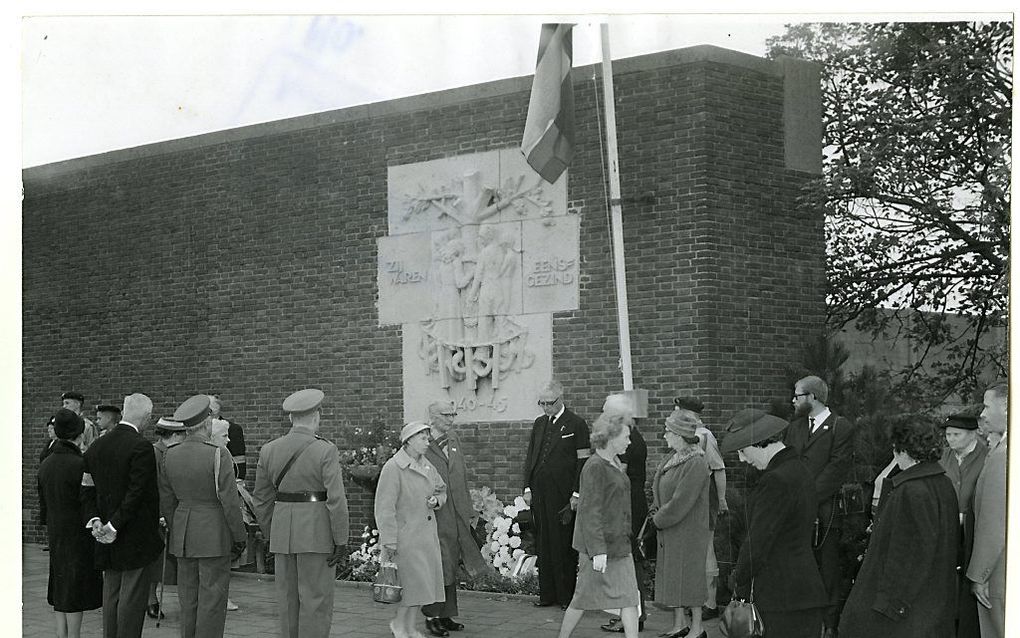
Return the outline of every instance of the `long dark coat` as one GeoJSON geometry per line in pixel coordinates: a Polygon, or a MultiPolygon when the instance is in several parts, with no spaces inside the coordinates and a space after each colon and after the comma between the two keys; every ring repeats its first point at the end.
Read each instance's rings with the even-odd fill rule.
{"type": "Polygon", "coordinates": [[[630,429],[630,443],[624,454],[619,457],[621,462],[626,465],[626,474],[630,482],[631,502],[631,522],[632,550],[637,556],[637,536],[649,510],[645,492],[645,485],[647,481],[647,445],[637,425],[633,425],[630,429]]]}
{"type": "Polygon", "coordinates": [[[103,576],[95,567],[94,553],[96,542],[81,522],[79,496],[84,463],[79,448],[72,442],[58,439],[53,442],[50,453],[43,462],[38,473],[38,483],[41,520],[47,527],[50,560],[47,599],[56,611],[68,613],[97,609],[102,605],[103,576]]]}
{"type": "Polygon", "coordinates": [[[122,422],[97,439],[84,454],[84,472],[81,493],[83,524],[98,516],[103,523],[110,522],[117,531],[116,540],[110,544],[98,544],[96,550],[96,563],[99,568],[122,571],[138,569],[149,565],[161,554],[164,544],[159,531],[159,500],[156,471],[156,462],[152,444],[130,425],[122,422]]]}
{"type": "Polygon", "coordinates": [[[827,604],[827,595],[810,546],[817,509],[811,474],[794,449],[784,448],[775,454],[761,475],[748,501],[748,533],[741,547],[734,572],[735,596],[746,600],[750,595],[752,583],[755,603],[764,611],[788,612],[821,608],[827,604]]]}
{"type": "Polygon", "coordinates": [[[461,561],[470,575],[477,576],[487,571],[487,566],[471,534],[471,518],[474,513],[471,497],[467,487],[466,466],[460,440],[455,433],[449,432],[447,436],[446,452],[433,440],[424,454],[447,485],[447,499],[445,504],[436,511],[437,528],[442,556],[444,584],[449,585],[456,582],[458,567],[461,561]]]}
{"type": "Polygon", "coordinates": [[[959,529],[958,505],[953,487],[939,463],[932,461],[915,465],[890,478],[892,486],[873,528],[865,558],[842,613],[838,634],[843,638],[870,638],[876,636],[887,638],[949,638],[954,635],[959,529]]]}

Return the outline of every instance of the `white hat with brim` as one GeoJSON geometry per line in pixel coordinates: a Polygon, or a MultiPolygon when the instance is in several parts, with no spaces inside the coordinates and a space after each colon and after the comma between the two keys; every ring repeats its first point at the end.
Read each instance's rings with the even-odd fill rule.
{"type": "Polygon", "coordinates": [[[409,438],[422,431],[430,429],[430,425],[422,421],[412,421],[403,426],[400,433],[401,444],[405,443],[409,438]]]}

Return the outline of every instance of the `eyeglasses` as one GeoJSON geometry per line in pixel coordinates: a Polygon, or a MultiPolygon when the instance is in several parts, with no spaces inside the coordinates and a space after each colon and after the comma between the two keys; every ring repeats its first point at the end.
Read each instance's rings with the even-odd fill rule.
{"type": "Polygon", "coordinates": [[[560,396],[555,399],[550,401],[537,400],[537,404],[542,407],[552,407],[560,400],[560,396]]]}
{"type": "Polygon", "coordinates": [[[795,400],[800,397],[808,396],[812,393],[794,393],[793,395],[793,399],[795,400]]]}

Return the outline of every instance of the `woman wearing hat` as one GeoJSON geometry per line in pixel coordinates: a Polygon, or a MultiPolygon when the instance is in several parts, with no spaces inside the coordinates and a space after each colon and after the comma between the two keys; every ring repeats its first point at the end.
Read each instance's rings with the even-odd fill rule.
{"type": "Polygon", "coordinates": [[[395,638],[421,638],[422,634],[415,627],[418,609],[422,605],[445,600],[442,562],[435,513],[446,501],[446,486],[436,469],[423,456],[429,445],[430,430],[426,423],[417,421],[404,425],[400,435],[402,446],[382,467],[377,487],[374,510],[382,549],[380,560],[396,562],[402,593],[395,618],[388,624],[395,638]]]}
{"type": "Polygon", "coordinates": [[[828,600],[811,546],[817,503],[810,471],[794,449],[785,446],[783,438],[788,422],[763,410],[748,408],[737,413],[729,422],[720,450],[725,454],[737,451],[739,458],[762,472],[747,501],[746,516],[747,531],[730,579],[734,599],[754,601],[764,624],[766,638],[818,638],[822,631],[822,612],[828,600]]]}
{"type": "Polygon", "coordinates": [[[957,560],[959,531],[959,513],[955,491],[939,462],[943,437],[936,425],[925,417],[911,416],[893,424],[890,435],[894,459],[901,471],[888,479],[891,487],[883,499],[884,503],[874,522],[867,552],[842,614],[838,632],[841,638],[900,637],[950,638],[955,635],[954,622],[957,598],[957,560]]]}
{"type": "Polygon", "coordinates": [[[700,421],[695,413],[679,407],[666,418],[664,437],[668,446],[675,452],[656,469],[652,483],[653,495],[652,520],[658,530],[658,544],[655,579],[655,602],[674,609],[673,627],[664,634],[670,637],[706,638],[707,634],[702,625],[702,606],[707,597],[706,561],[708,549],[710,472],[696,433],[700,421]],[[691,625],[687,624],[684,608],[691,609],[691,625]]]}
{"type": "Polygon", "coordinates": [[[40,517],[47,527],[50,558],[47,601],[55,610],[57,634],[58,638],[77,638],[80,634],[84,611],[96,609],[102,606],[102,574],[94,568],[94,539],[82,523],[79,497],[84,465],[79,445],[84,431],[84,420],[72,411],[62,408],[54,415],[53,424],[55,438],[51,453],[41,464],[38,475],[38,485],[40,501],[40,517]]]}
{"type": "Polygon", "coordinates": [[[576,589],[572,599],[564,614],[559,634],[560,638],[569,637],[585,610],[620,609],[623,629],[627,638],[637,638],[639,594],[631,544],[631,502],[630,481],[618,457],[626,451],[630,443],[630,416],[612,412],[603,414],[593,423],[590,440],[596,451],[584,465],[580,477],[580,493],[572,545],[579,555],[579,565],[576,589]]]}

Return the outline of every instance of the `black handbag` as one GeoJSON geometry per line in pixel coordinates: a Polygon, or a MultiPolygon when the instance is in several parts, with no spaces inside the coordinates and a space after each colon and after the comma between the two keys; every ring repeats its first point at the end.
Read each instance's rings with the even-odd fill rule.
{"type": "Polygon", "coordinates": [[[655,560],[657,553],[657,529],[652,521],[652,516],[650,513],[646,518],[641,527],[638,534],[638,551],[642,558],[646,560],[655,560]]]}

